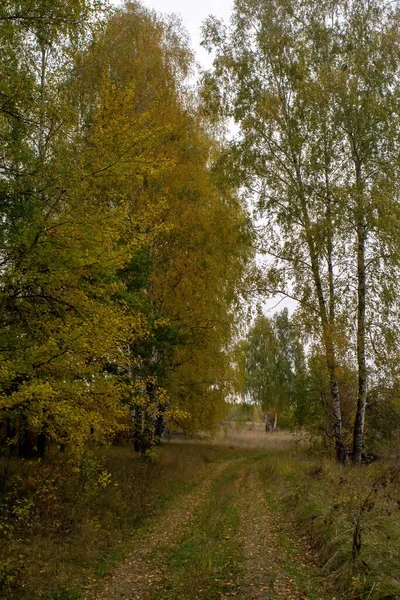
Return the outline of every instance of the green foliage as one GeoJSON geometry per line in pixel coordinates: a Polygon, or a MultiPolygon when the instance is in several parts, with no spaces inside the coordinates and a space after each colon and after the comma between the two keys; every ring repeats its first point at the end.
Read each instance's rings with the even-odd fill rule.
{"type": "Polygon", "coordinates": [[[398,386],[391,388],[377,388],[371,391],[369,396],[366,417],[366,448],[375,452],[380,453],[382,449],[386,449],[392,445],[398,435],[400,428],[400,413],[399,390],[398,386]]]}
{"type": "Polygon", "coordinates": [[[243,358],[239,355],[239,361],[243,360],[243,365],[239,369],[243,369],[243,384],[242,393],[248,394],[249,398],[263,409],[264,413],[272,408],[279,412],[293,413],[297,424],[305,425],[305,408],[309,401],[309,376],[303,347],[299,338],[295,322],[289,318],[288,311],[286,309],[270,318],[260,314],[250,329],[246,340],[240,343],[240,348],[243,358]]]}
{"type": "Polygon", "coordinates": [[[24,567],[24,563],[21,557],[7,557],[4,559],[0,560],[0,591],[2,596],[6,597],[17,585],[23,571],[24,567]]]}
{"type": "MultiPolygon", "coordinates": [[[[119,286],[115,276],[115,271],[124,264],[137,243],[120,243],[121,239],[132,235],[132,229],[126,225],[129,211],[128,192],[117,188],[121,178],[121,165],[115,165],[113,177],[106,182],[99,174],[115,156],[115,138],[121,147],[138,138],[138,126],[125,133],[122,128],[127,122],[126,108],[130,96],[114,94],[111,103],[109,82],[103,82],[98,105],[93,110],[91,128],[80,127],[81,113],[70,75],[74,62],[87,44],[91,34],[92,18],[98,10],[84,2],[64,9],[56,5],[48,18],[40,19],[47,6],[30,7],[41,26],[32,26],[31,37],[22,31],[7,47],[7,57],[11,62],[20,52],[29,70],[27,84],[17,101],[18,110],[1,113],[0,133],[6,139],[3,169],[8,175],[2,179],[3,217],[2,323],[0,339],[1,357],[1,424],[18,444],[21,454],[31,455],[40,436],[60,444],[69,441],[82,446],[94,426],[100,435],[108,435],[120,414],[121,388],[104,374],[104,365],[120,355],[120,346],[143,331],[141,320],[112,299],[119,286]],[[111,128],[115,132],[111,139],[108,135],[111,128]]],[[[124,178],[135,173],[136,183],[140,177],[142,158],[136,150],[124,157],[124,178]]],[[[10,69],[9,76],[20,76],[10,69]]],[[[5,77],[2,89],[9,83],[5,77]]]]}
{"type": "Polygon", "coordinates": [[[346,412],[347,397],[342,403],[339,387],[340,370],[347,367],[358,370],[358,383],[353,398],[353,460],[360,461],[368,383],[372,388],[382,377],[389,388],[396,371],[400,346],[397,334],[400,252],[397,233],[393,227],[399,220],[398,183],[399,107],[397,100],[400,85],[399,56],[398,2],[375,0],[368,2],[330,2],[279,0],[244,0],[235,4],[233,16],[228,26],[210,16],[204,26],[204,46],[213,53],[213,70],[204,75],[203,92],[206,112],[217,118],[234,119],[239,130],[223,163],[234,171],[233,180],[242,185],[254,208],[254,215],[259,218],[258,245],[266,255],[264,288],[270,294],[288,295],[298,301],[298,314],[314,339],[322,346],[329,378],[329,393],[337,456],[341,461],[345,455],[342,410],[346,412]]]}
{"type": "Polygon", "coordinates": [[[252,421],[261,422],[263,418],[262,408],[258,406],[253,403],[239,402],[240,403],[230,404],[229,408],[229,412],[226,419],[229,422],[244,423],[248,421],[252,421]]]}
{"type": "MultiPolygon", "coordinates": [[[[276,364],[283,358],[279,353],[278,345],[272,325],[271,321],[266,317],[260,316],[256,320],[248,335],[247,345],[245,349],[245,367],[246,371],[245,388],[253,400],[262,406],[263,410],[266,411],[277,404],[281,399],[279,384],[279,378],[284,379],[287,373],[280,370],[281,365],[276,364]]],[[[283,389],[283,398],[287,390],[283,389]]]]}
{"type": "Polygon", "coordinates": [[[328,379],[325,364],[324,357],[315,353],[309,357],[307,368],[307,392],[300,395],[296,398],[294,413],[294,419],[297,424],[308,429],[311,432],[315,432],[321,435],[325,438],[328,430],[327,423],[330,423],[329,398],[328,379]]]}

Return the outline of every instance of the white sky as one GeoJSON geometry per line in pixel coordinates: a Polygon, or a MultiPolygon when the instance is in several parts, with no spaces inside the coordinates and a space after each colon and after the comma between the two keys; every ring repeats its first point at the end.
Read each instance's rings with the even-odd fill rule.
{"type": "Polygon", "coordinates": [[[214,15],[228,22],[233,6],[233,0],[199,0],[194,2],[182,0],[142,0],[144,6],[155,9],[157,12],[170,13],[172,12],[178,14],[182,19],[183,23],[190,35],[192,46],[195,51],[197,60],[203,68],[210,66],[210,60],[208,54],[200,45],[201,34],[200,29],[203,22],[209,15],[214,15]]]}

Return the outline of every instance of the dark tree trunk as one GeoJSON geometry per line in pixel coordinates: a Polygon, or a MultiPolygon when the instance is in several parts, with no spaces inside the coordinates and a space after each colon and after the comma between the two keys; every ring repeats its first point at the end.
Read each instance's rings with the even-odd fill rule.
{"type": "Polygon", "coordinates": [[[362,458],[365,416],[367,401],[367,371],[365,345],[366,325],[366,269],[365,260],[366,240],[367,239],[363,199],[362,195],[361,170],[356,163],[356,172],[357,184],[359,196],[357,210],[357,267],[358,289],[357,334],[358,387],[357,406],[353,436],[353,446],[352,459],[354,463],[360,463],[362,458]]]}
{"type": "Polygon", "coordinates": [[[164,419],[164,414],[161,414],[157,416],[155,423],[155,432],[154,430],[155,438],[155,444],[160,445],[165,432],[166,426],[165,417],[164,419]]]}
{"type": "Polygon", "coordinates": [[[37,456],[42,459],[45,455],[47,438],[46,433],[42,431],[42,432],[39,433],[37,441],[37,456]]]}
{"type": "Polygon", "coordinates": [[[28,459],[33,457],[34,451],[34,445],[32,439],[28,430],[28,424],[26,416],[23,414],[21,414],[20,419],[19,444],[19,457],[28,459]]]}
{"type": "Polygon", "coordinates": [[[157,445],[161,444],[162,439],[164,436],[166,429],[166,416],[169,406],[169,402],[166,402],[159,404],[158,411],[158,415],[155,422],[155,442],[157,445]]]}
{"type": "Polygon", "coordinates": [[[156,403],[156,385],[153,381],[149,381],[146,385],[146,392],[148,397],[148,401],[150,410],[143,409],[143,425],[142,432],[141,453],[144,454],[149,450],[150,450],[154,443],[156,420],[152,414],[153,413],[153,409],[156,403]]]}
{"type": "Polygon", "coordinates": [[[17,431],[15,425],[9,416],[6,421],[6,434],[7,440],[9,447],[9,454],[12,455],[16,454],[18,450],[18,447],[16,441],[17,435],[17,431]],[[15,440],[12,442],[11,444],[11,440],[15,440]]]}
{"type": "Polygon", "coordinates": [[[134,448],[136,452],[141,452],[142,434],[143,427],[142,420],[142,407],[135,407],[132,412],[133,439],[134,448]]]}

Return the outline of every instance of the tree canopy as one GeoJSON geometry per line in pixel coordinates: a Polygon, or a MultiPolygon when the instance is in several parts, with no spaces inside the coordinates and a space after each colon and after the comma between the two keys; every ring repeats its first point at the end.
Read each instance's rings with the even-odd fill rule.
{"type": "Polygon", "coordinates": [[[267,0],[236,0],[229,25],[210,17],[203,28],[205,47],[214,52],[213,69],[202,76],[201,99],[187,81],[195,66],[187,35],[178,17],[162,17],[133,1],[113,9],[101,0],[76,0],[67,3],[44,0],[5,1],[0,9],[0,36],[3,58],[0,68],[0,263],[0,425],[4,445],[25,455],[44,454],[46,442],[82,448],[92,436],[102,442],[133,425],[136,448],[145,453],[161,439],[167,419],[186,431],[213,427],[223,416],[228,398],[237,385],[235,354],[243,355],[242,384],[264,408],[290,406],[295,419],[304,423],[313,413],[333,437],[337,459],[361,462],[368,403],[372,420],[397,411],[399,380],[398,306],[400,271],[398,175],[399,171],[399,3],[382,0],[267,0]],[[237,342],[245,329],[244,297],[256,287],[265,295],[286,295],[298,303],[293,319],[286,312],[256,319],[239,350],[237,342]],[[239,131],[230,142],[220,139],[221,123],[235,121],[239,131]],[[258,278],[253,276],[255,248],[266,258],[258,278]],[[248,205],[255,214],[250,224],[248,205]]]}

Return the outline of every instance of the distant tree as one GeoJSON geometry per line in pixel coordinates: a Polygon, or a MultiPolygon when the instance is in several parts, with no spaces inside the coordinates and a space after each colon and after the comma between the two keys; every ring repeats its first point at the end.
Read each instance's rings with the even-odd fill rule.
{"type": "Polygon", "coordinates": [[[266,421],[266,431],[269,432],[271,428],[270,412],[272,408],[276,409],[281,402],[285,391],[284,390],[282,396],[278,386],[278,378],[279,374],[277,370],[276,360],[278,355],[277,350],[277,343],[272,326],[269,319],[263,316],[259,316],[250,330],[247,338],[247,342],[244,348],[245,358],[245,392],[248,393],[252,401],[258,403],[262,408],[264,412],[266,421]]]}
{"type": "Polygon", "coordinates": [[[271,318],[261,315],[257,317],[249,332],[245,342],[241,343],[244,359],[244,390],[250,397],[252,401],[258,403],[263,409],[266,416],[266,431],[275,430],[279,411],[291,410],[307,396],[307,372],[303,348],[297,336],[296,331],[288,315],[289,310],[285,309],[271,318]],[[271,425],[271,409],[274,413],[275,422],[271,425]]]}

